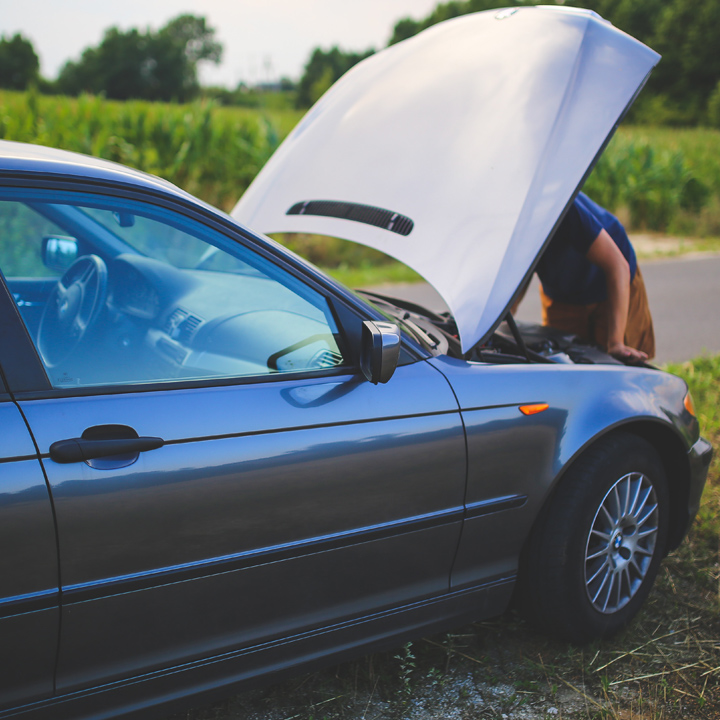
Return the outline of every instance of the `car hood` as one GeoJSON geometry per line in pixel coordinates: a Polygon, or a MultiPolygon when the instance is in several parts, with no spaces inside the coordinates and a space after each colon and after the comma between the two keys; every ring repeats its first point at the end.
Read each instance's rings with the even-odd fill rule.
{"type": "Polygon", "coordinates": [[[233,210],[233,217],[258,231],[316,233],[348,239],[381,250],[413,268],[437,289],[454,315],[464,351],[489,335],[500,321],[524,281],[530,276],[539,254],[621,118],[660,56],[589,11],[567,8],[527,7],[482,12],[449,20],[374,55],[354,67],[323,96],[276,151],[233,210]]]}

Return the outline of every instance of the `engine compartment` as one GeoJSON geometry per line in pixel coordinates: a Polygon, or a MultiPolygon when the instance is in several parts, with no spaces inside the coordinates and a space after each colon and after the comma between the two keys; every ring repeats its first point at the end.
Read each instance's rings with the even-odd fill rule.
{"type": "Polygon", "coordinates": [[[621,361],[611,356],[598,347],[587,343],[574,334],[533,323],[516,322],[510,312],[489,338],[466,353],[462,352],[454,319],[449,313],[436,313],[412,302],[371,292],[361,291],[362,295],[394,320],[423,346],[435,355],[445,354],[470,361],[497,364],[548,363],[624,365],[621,361]]]}

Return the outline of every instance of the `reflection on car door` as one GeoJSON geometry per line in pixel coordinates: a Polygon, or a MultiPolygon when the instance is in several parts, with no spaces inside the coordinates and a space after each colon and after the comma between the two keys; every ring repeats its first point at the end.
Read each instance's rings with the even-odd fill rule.
{"type": "Polygon", "coordinates": [[[42,455],[57,512],[63,589],[62,632],[57,683],[59,691],[77,688],[308,631],[446,592],[461,524],[465,474],[464,435],[454,396],[442,375],[424,361],[400,367],[388,385],[370,386],[359,373],[259,381],[235,385],[23,401],[21,405],[42,455]],[[91,427],[101,434],[130,428],[140,436],[162,438],[163,447],[145,452],[97,461],[60,463],[47,456],[52,443],[82,436],[91,427]]]}
{"type": "Polygon", "coordinates": [[[36,451],[21,415],[14,403],[0,389],[0,544],[0,708],[52,694],[54,665],[56,656],[59,627],[58,575],[55,531],[49,494],[36,451]]]}

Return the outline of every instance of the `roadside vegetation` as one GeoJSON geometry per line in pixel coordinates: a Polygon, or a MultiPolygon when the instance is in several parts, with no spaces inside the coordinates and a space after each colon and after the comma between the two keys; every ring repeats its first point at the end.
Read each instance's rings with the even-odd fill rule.
{"type": "MultiPolygon", "coordinates": [[[[596,200],[616,213],[631,233],[642,233],[643,242],[637,253],[644,258],[667,257],[700,252],[720,253],[720,130],[705,128],[672,129],[629,125],[619,129],[584,186],[584,190],[596,200]],[[670,242],[664,241],[668,235],[676,239],[670,242]]],[[[352,287],[376,285],[391,282],[417,282],[420,278],[414,272],[381,253],[332,238],[295,235],[276,238],[315,263],[344,283],[352,287]]]]}
{"type": "Polygon", "coordinates": [[[135,100],[124,102],[106,100],[97,96],[84,95],[77,98],[41,95],[35,92],[0,91],[0,138],[49,146],[83,153],[125,164],[162,177],[218,207],[229,210],[276,148],[280,141],[300,119],[302,112],[221,107],[216,101],[201,101],[183,105],[135,100]]]}
{"type": "MultiPolygon", "coordinates": [[[[136,100],[119,102],[88,95],[72,98],[0,90],[0,138],[78,151],[122,163],[158,175],[228,212],[278,145],[299,121],[304,112],[289,108],[283,98],[271,93],[259,94],[256,108],[223,106],[219,100],[205,100],[183,105],[136,100]]],[[[617,132],[586,184],[586,192],[616,212],[631,232],[649,233],[648,237],[677,236],[684,239],[671,245],[644,245],[643,253],[648,256],[720,250],[720,130],[709,128],[668,128],[644,126],[624,126],[617,132]]],[[[351,286],[366,286],[392,282],[413,282],[419,279],[415,273],[381,253],[336,239],[294,235],[276,238],[351,286]]]]}
{"type": "MultiPolygon", "coordinates": [[[[159,175],[227,210],[231,208],[270,155],[303,115],[303,111],[288,108],[271,92],[257,100],[261,108],[228,107],[210,99],[183,105],[143,101],[120,102],[89,95],[72,98],[0,90],[0,139],[34,143],[96,155],[159,175]]],[[[647,230],[694,237],[720,236],[720,128],[678,128],[626,125],[618,130],[584,188],[602,203],[620,213],[631,230],[647,230]]]]}

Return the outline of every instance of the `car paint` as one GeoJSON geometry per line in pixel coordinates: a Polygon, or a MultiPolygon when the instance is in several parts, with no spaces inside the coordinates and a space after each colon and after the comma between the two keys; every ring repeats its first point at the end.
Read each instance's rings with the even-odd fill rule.
{"type": "MultiPolygon", "coordinates": [[[[0,362],[11,393],[0,406],[13,433],[2,470],[12,469],[32,493],[31,511],[38,529],[28,547],[42,557],[31,585],[23,584],[24,555],[10,554],[2,580],[4,648],[16,644],[24,661],[15,667],[24,678],[6,689],[0,717],[92,717],[100,713],[119,713],[180,699],[347,657],[502,610],[512,594],[519,552],[534,518],[567,464],[597,437],[619,425],[653,422],[676,443],[674,451],[696,496],[707,468],[699,459],[691,476],[686,455],[698,436],[697,422],[683,408],[684,382],[650,369],[540,365],[501,366],[433,356],[405,336],[403,360],[387,384],[371,385],[356,368],[332,368],[325,375],[175,383],[110,389],[51,389],[31,343],[24,342],[13,298],[3,285],[0,304],[5,329],[19,342],[0,347],[0,362]],[[57,463],[48,456],[51,444],[108,423],[130,427],[140,435],[162,438],[162,447],[142,453],[132,465],[57,463]],[[548,402],[548,411],[527,417],[517,408],[532,402],[548,402]]],[[[194,213],[286,266],[328,295],[350,337],[358,333],[362,320],[382,317],[371,307],[266,240],[172,191],[160,197],[153,187],[151,198],[182,213],[194,213]]],[[[62,185],[97,193],[100,186],[83,178],[81,159],[72,155],[62,185]]],[[[113,186],[106,177],[101,191],[130,196],[145,190],[144,178],[121,175],[113,186]]],[[[31,174],[36,187],[58,184],[57,153],[53,174],[31,174]]],[[[1,495],[0,512],[15,514],[13,485],[1,495]]],[[[15,169],[0,174],[0,185],[19,182],[15,169]]]]}
{"type": "Polygon", "coordinates": [[[281,632],[306,630],[316,623],[447,590],[447,568],[458,540],[464,485],[464,436],[452,393],[441,375],[422,362],[399,368],[394,382],[377,389],[353,375],[334,377],[331,382],[288,381],[231,387],[20,403],[44,456],[62,418],[63,436],[72,437],[105,418],[166,441],[161,449],[142,454],[130,468],[96,470],[82,465],[44,462],[55,503],[59,540],[65,552],[62,568],[64,605],[63,629],[73,640],[69,657],[61,646],[57,680],[59,688],[82,686],[107,673],[106,662],[119,674],[148,669],[173,659],[176,663],[243,644],[265,641],[281,632]],[[144,622],[134,630],[123,623],[92,630],[104,614],[142,618],[149,607],[163,608],[163,621],[150,635],[144,622]],[[284,577],[305,585],[296,597],[276,593],[284,577]],[[393,537],[417,528],[413,550],[393,537]],[[207,598],[234,597],[234,602],[207,606],[207,598]],[[188,607],[205,608],[192,623],[187,622],[188,607]],[[358,570],[333,584],[343,567],[358,570]],[[434,478],[442,471],[447,481],[437,486],[434,478]],[[410,388],[426,387],[428,392],[415,396],[410,388]],[[337,470],[347,462],[340,484],[337,470]]]}
{"type": "Polygon", "coordinates": [[[57,550],[54,522],[48,490],[31,436],[17,406],[6,395],[0,398],[0,470],[0,601],[0,654],[3,658],[0,676],[0,696],[2,704],[15,704],[29,697],[51,696],[59,626],[59,608],[57,550]]]}
{"type": "Polygon", "coordinates": [[[444,357],[431,360],[448,377],[459,401],[468,440],[468,483],[466,493],[466,521],[453,572],[453,588],[476,580],[490,561],[505,571],[515,572],[523,542],[540,510],[574,459],[605,434],[621,428],[651,438],[656,447],[664,447],[675,459],[673,526],[673,546],[677,545],[698,507],[691,494],[696,486],[693,454],[685,455],[699,435],[698,419],[686,412],[671,411],[686,385],[680,378],[652,369],[589,365],[569,365],[566,372],[558,373],[552,365],[509,366],[468,363],[444,357]],[[483,507],[502,497],[525,500],[506,513],[484,515],[483,507]],[[518,408],[527,402],[548,402],[548,410],[526,418],[518,408]],[[499,543],[481,553],[481,538],[473,533],[496,536],[499,543]]]}

